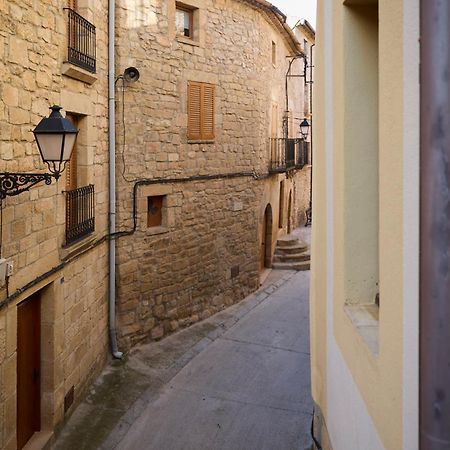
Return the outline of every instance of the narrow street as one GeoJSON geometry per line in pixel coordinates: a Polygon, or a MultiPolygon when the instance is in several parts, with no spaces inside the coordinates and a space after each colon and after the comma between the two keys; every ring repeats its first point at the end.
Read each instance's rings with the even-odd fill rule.
{"type": "Polygon", "coordinates": [[[241,302],[201,323],[158,342],[140,346],[134,349],[125,362],[117,362],[105,371],[83,403],[77,408],[56,443],[56,449],[156,449],[160,450],[185,449],[250,449],[305,450],[311,448],[310,430],[312,411],[310,392],[309,333],[308,303],[309,272],[279,271],[273,270],[258,291],[241,302]]]}

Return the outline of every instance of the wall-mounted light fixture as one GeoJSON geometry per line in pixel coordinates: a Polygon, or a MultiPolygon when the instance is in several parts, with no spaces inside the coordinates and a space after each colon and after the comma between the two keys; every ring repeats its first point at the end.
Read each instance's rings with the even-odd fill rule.
{"type": "Polygon", "coordinates": [[[307,119],[305,117],[302,122],[300,124],[300,131],[303,138],[303,139],[307,139],[308,135],[309,135],[310,125],[307,119]]]}
{"type": "Polygon", "coordinates": [[[65,168],[66,163],[70,159],[76,139],[79,130],[73,125],[71,121],[63,117],[60,112],[61,107],[55,105],[50,108],[52,111],[50,116],[42,119],[33,131],[43,162],[47,164],[50,173],[10,173],[8,172],[0,173],[0,199],[2,200],[9,196],[14,196],[28,190],[33,186],[42,181],[47,185],[51,184],[53,178],[58,179],[65,168]]]}

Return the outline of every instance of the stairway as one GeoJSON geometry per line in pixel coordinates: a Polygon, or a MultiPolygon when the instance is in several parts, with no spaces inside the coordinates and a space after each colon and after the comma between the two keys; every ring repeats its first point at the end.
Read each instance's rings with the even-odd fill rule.
{"type": "Polygon", "coordinates": [[[290,270],[305,271],[310,269],[310,254],[308,245],[304,242],[295,237],[289,235],[279,239],[278,238],[272,265],[272,269],[283,270],[290,270]]]}

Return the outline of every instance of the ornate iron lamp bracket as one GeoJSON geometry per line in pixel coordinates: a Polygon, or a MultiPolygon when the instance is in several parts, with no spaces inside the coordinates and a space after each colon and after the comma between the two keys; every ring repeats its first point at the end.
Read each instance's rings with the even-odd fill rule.
{"type": "Polygon", "coordinates": [[[0,173],[0,199],[2,200],[9,196],[14,196],[28,190],[33,186],[40,182],[44,181],[48,185],[52,184],[52,179],[57,177],[57,175],[45,173],[41,174],[37,173],[10,173],[6,172],[4,173],[0,173]]]}

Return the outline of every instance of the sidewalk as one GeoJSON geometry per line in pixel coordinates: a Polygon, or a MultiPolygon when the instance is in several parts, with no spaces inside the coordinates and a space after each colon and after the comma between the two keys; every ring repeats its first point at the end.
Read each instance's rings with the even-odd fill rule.
{"type": "Polygon", "coordinates": [[[259,291],[237,304],[203,322],[158,342],[136,347],[125,362],[115,362],[113,366],[106,369],[85,401],[75,411],[56,443],[56,449],[146,449],[169,450],[181,449],[304,450],[311,448],[310,428],[312,409],[310,394],[309,335],[308,300],[309,272],[272,271],[259,291]]]}

